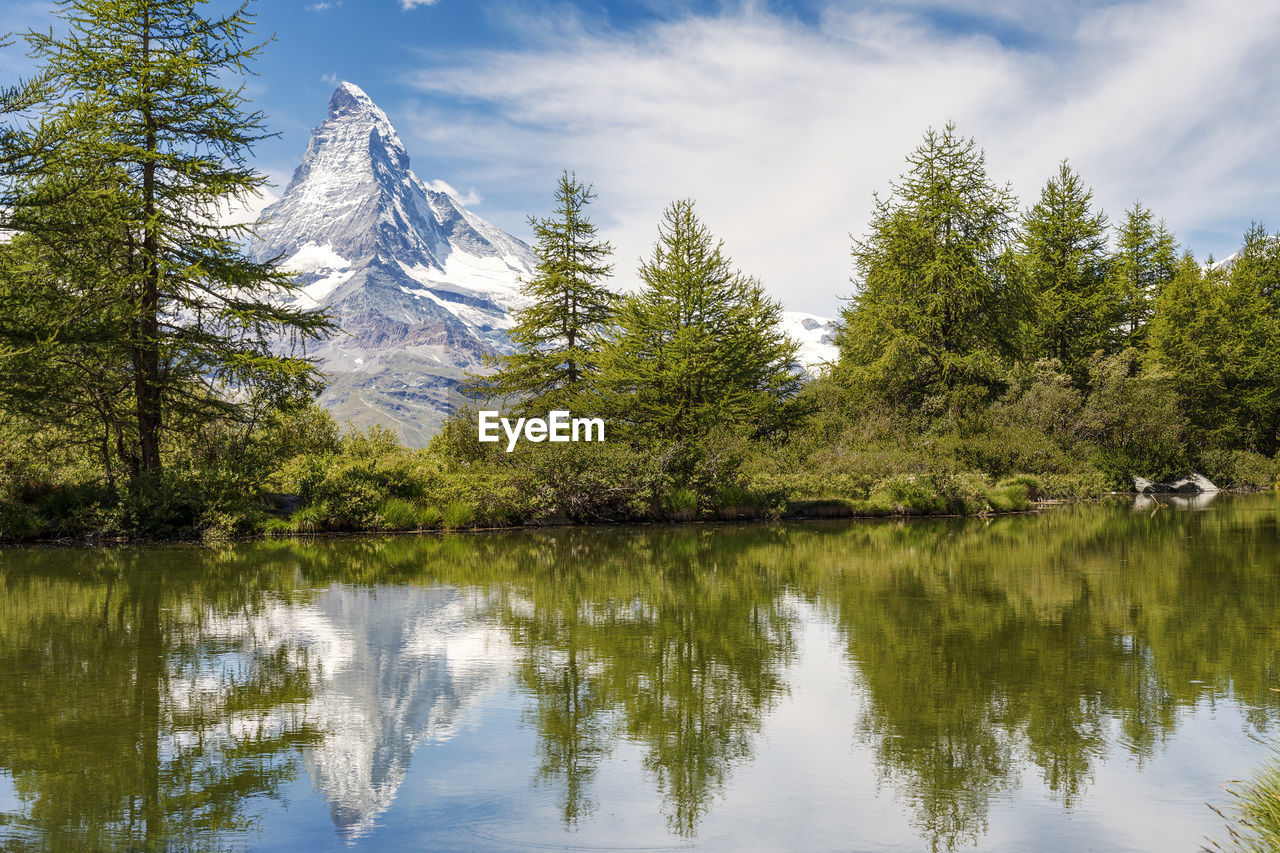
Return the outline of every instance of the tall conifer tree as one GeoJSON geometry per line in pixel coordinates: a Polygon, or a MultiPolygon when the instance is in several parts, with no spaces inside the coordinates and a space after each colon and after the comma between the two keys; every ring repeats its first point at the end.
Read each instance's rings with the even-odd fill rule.
{"type": "Polygon", "coordinates": [[[610,244],[597,238],[597,228],[585,215],[587,206],[596,198],[591,186],[578,181],[575,174],[565,170],[562,174],[556,192],[557,205],[553,217],[529,220],[537,239],[537,274],[521,286],[528,304],[515,312],[515,323],[510,333],[516,352],[489,360],[498,370],[492,375],[473,379],[468,391],[476,396],[517,397],[522,411],[543,413],[554,408],[571,406],[591,384],[597,374],[600,336],[612,317],[616,297],[602,282],[613,270],[607,261],[612,251],[610,244]]]}
{"type": "Polygon", "coordinates": [[[1146,340],[1146,328],[1151,318],[1159,293],[1178,271],[1179,262],[1177,241],[1167,228],[1163,220],[1156,222],[1151,211],[1135,201],[1116,231],[1116,247],[1110,260],[1111,287],[1120,300],[1120,311],[1116,327],[1113,331],[1116,340],[1113,349],[1118,350],[1127,347],[1143,348],[1146,340]]]}
{"type": "Polygon", "coordinates": [[[643,434],[686,439],[702,436],[716,425],[751,425],[765,433],[782,425],[785,415],[784,401],[799,388],[800,374],[796,364],[796,345],[780,331],[780,304],[766,297],[761,283],[735,270],[722,245],[696,215],[693,200],[679,200],[667,207],[651,255],[638,268],[643,287],[620,305],[612,338],[604,354],[601,386],[613,415],[643,434]]]}
{"type": "Polygon", "coordinates": [[[972,139],[962,138],[950,123],[942,131],[928,130],[922,143],[907,157],[908,169],[885,199],[877,196],[867,237],[853,242],[856,293],[842,315],[839,370],[847,382],[875,390],[893,402],[912,409],[924,404],[948,406],[988,394],[1002,384],[1018,348],[1027,303],[1011,249],[1016,201],[1007,186],[996,185],[988,175],[984,155],[972,139]]]}
{"type": "MultiPolygon", "coordinates": [[[[249,110],[242,88],[227,88],[262,48],[248,41],[253,21],[245,5],[224,16],[204,13],[205,0],[61,0],[57,9],[66,26],[65,34],[30,32],[27,42],[52,90],[43,115],[50,126],[70,128],[40,170],[20,176],[17,191],[25,197],[45,197],[51,203],[34,206],[38,219],[14,226],[33,240],[15,242],[27,255],[18,262],[40,269],[29,284],[48,297],[95,312],[100,325],[89,344],[111,347],[106,384],[126,387],[128,423],[116,422],[116,448],[130,475],[159,473],[165,431],[214,419],[245,420],[253,401],[280,400],[315,391],[319,384],[310,361],[277,353],[282,337],[304,341],[328,331],[325,316],[284,307],[281,299],[295,288],[292,278],[269,263],[251,262],[240,248],[248,227],[218,224],[220,210],[255,193],[266,180],[246,163],[253,144],[266,136],[262,113],[249,110]],[[58,205],[58,186],[90,187],[93,204],[85,205],[83,194],[70,194],[58,205]]],[[[48,355],[60,357],[76,345],[76,336],[63,334],[48,355]]],[[[52,380],[56,372],[47,358],[29,365],[52,380]]]]}
{"type": "Polygon", "coordinates": [[[1035,301],[1031,346],[1035,357],[1055,358],[1082,388],[1087,382],[1090,359],[1096,351],[1109,351],[1120,312],[1119,300],[1108,285],[1107,216],[1091,209],[1092,191],[1085,187],[1079,176],[1063,160],[1056,175],[1045,184],[1038,202],[1023,215],[1019,240],[1019,258],[1035,301]]]}

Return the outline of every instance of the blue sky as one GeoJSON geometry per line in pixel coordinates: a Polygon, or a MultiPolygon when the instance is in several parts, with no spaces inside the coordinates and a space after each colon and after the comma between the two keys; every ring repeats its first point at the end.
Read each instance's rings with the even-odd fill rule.
{"type": "MultiPolygon", "coordinates": [[[[757,275],[788,308],[832,315],[850,291],[849,235],[863,233],[874,191],[885,191],[926,127],[952,121],[987,150],[990,170],[1029,206],[1060,159],[1069,158],[1113,219],[1140,197],[1202,258],[1230,254],[1251,219],[1280,229],[1280,3],[1252,0],[1134,0],[1125,3],[991,0],[860,2],[833,0],[631,0],[627,2],[472,0],[259,0],[254,5],[263,34],[276,33],[249,87],[281,136],[259,146],[258,165],[284,187],[337,80],[348,79],[363,88],[391,115],[423,180],[443,180],[474,201],[475,212],[525,238],[527,214],[545,215],[558,171],[568,167],[597,186],[595,218],[617,249],[617,285],[631,286],[637,258],[648,251],[664,204],[690,196],[743,271],[757,275]]],[[[3,29],[48,26],[51,3],[0,0],[3,29]]],[[[0,56],[0,77],[22,71],[23,59],[11,49],[0,56]]]]}

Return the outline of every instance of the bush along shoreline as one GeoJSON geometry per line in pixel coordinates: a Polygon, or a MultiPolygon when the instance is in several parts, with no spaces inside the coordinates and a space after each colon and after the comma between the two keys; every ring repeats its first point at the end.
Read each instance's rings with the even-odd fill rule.
{"type": "MultiPolygon", "coordinates": [[[[1006,412],[995,406],[983,423],[945,428],[935,422],[922,431],[879,414],[812,414],[803,429],[768,442],[731,429],[713,431],[700,442],[519,444],[511,453],[477,441],[474,416],[458,414],[427,449],[407,449],[386,428],[342,431],[324,410],[306,406],[275,414],[246,435],[208,433],[202,442],[173,453],[169,478],[146,488],[116,488],[76,480],[85,470],[67,459],[7,454],[0,470],[7,499],[0,507],[0,542],[214,541],[273,536],[492,529],[526,526],[990,515],[1033,511],[1043,503],[1096,498],[1132,487],[1121,450],[1100,438],[1074,439],[1022,422],[1012,436],[1006,412]]],[[[1205,453],[1197,461],[1215,483],[1235,491],[1274,487],[1276,463],[1255,453],[1205,453]]],[[[1016,408],[1029,397],[1042,406],[1045,390],[1033,384],[1008,404],[1016,408]]],[[[828,380],[817,380],[799,398],[821,394],[828,380]]]]}

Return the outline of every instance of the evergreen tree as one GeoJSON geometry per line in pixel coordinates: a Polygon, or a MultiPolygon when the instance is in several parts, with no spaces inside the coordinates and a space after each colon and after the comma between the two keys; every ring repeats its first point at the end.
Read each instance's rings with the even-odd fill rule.
{"type": "Polygon", "coordinates": [[[1235,321],[1231,326],[1231,351],[1237,364],[1238,382],[1236,393],[1242,426],[1241,440],[1246,447],[1274,457],[1280,444],[1280,234],[1268,234],[1260,224],[1254,223],[1245,234],[1242,247],[1232,260],[1229,270],[1228,312],[1235,321]]]}
{"type": "Polygon", "coordinates": [[[575,174],[564,171],[556,192],[555,217],[529,220],[537,238],[538,273],[521,287],[528,304],[515,312],[515,323],[509,335],[517,350],[513,354],[488,360],[498,372],[472,381],[468,390],[475,396],[516,396],[523,411],[542,412],[570,406],[592,382],[598,371],[598,349],[601,335],[611,318],[616,298],[601,282],[613,268],[606,262],[613,248],[596,237],[596,226],[585,217],[585,209],[595,197],[590,186],[578,181],[575,174]]]}
{"type": "Polygon", "coordinates": [[[1136,201],[1127,213],[1117,232],[1117,246],[1110,260],[1111,288],[1120,300],[1118,323],[1114,331],[1116,340],[1112,348],[1118,350],[1127,347],[1142,347],[1145,343],[1147,325],[1151,318],[1160,291],[1174,276],[1178,269],[1178,243],[1163,221],[1155,222],[1151,211],[1136,201]]]}
{"type": "Polygon", "coordinates": [[[1011,250],[1015,201],[1009,189],[995,185],[987,174],[985,157],[972,139],[961,138],[950,123],[941,133],[930,129],[919,147],[907,158],[908,168],[887,199],[877,196],[868,235],[853,245],[857,292],[842,314],[839,371],[850,384],[871,388],[898,405],[915,408],[929,401],[945,406],[988,393],[1002,384],[1010,361],[1016,354],[1027,303],[1011,250]]]}
{"type": "Polygon", "coordinates": [[[604,351],[601,385],[616,418],[647,434],[684,439],[705,435],[715,425],[751,425],[765,433],[780,426],[785,416],[784,401],[798,390],[800,383],[796,345],[779,330],[781,306],[768,298],[759,282],[736,271],[707,227],[697,217],[692,200],[674,201],[665,211],[651,256],[638,269],[644,287],[620,304],[612,339],[604,351]]]}
{"type": "Polygon", "coordinates": [[[1057,174],[1045,184],[1038,202],[1023,215],[1019,240],[1019,259],[1035,303],[1031,345],[1035,357],[1056,358],[1080,387],[1087,383],[1090,360],[1096,351],[1109,351],[1112,331],[1121,310],[1117,299],[1108,286],[1107,219],[1104,213],[1091,211],[1092,193],[1064,159],[1057,174]]]}
{"type": "Polygon", "coordinates": [[[1171,375],[1179,401],[1192,426],[1198,448],[1248,449],[1274,456],[1280,431],[1280,318],[1266,294],[1264,276],[1255,275],[1266,264],[1254,264],[1276,250],[1266,248],[1271,239],[1258,228],[1246,235],[1246,246],[1234,265],[1211,265],[1203,271],[1188,254],[1173,279],[1162,289],[1150,327],[1150,356],[1154,365],[1171,375]]]}
{"type": "MultiPolygon", "coordinates": [[[[42,118],[49,127],[66,129],[37,169],[18,176],[16,192],[20,200],[39,200],[11,225],[28,239],[15,242],[10,262],[39,274],[7,279],[7,298],[73,306],[84,325],[53,330],[33,352],[47,356],[27,364],[36,385],[69,382],[58,361],[71,354],[86,364],[101,347],[103,378],[131,422],[116,425],[116,453],[131,476],[159,473],[163,437],[217,418],[241,423],[253,416],[255,402],[278,402],[315,391],[319,384],[310,360],[276,352],[282,338],[304,343],[331,328],[323,315],[286,308],[280,298],[294,291],[293,279],[270,264],[250,261],[240,248],[248,227],[219,225],[217,211],[256,192],[266,180],[245,162],[253,144],[266,136],[261,112],[249,111],[242,90],[226,86],[259,52],[262,45],[247,42],[253,19],[244,6],[225,16],[203,14],[204,0],[63,0],[57,6],[66,34],[30,32],[26,39],[51,88],[42,118]]],[[[97,390],[65,387],[87,410],[97,390]]],[[[32,419],[60,417],[26,405],[32,419]]],[[[103,416],[100,424],[109,431],[112,416],[103,416]]]]}

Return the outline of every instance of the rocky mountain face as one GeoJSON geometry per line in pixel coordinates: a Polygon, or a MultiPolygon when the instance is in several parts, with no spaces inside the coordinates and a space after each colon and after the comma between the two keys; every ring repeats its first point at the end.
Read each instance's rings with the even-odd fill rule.
{"type": "Polygon", "coordinates": [[[314,130],[304,158],[280,200],[265,210],[250,254],[259,259],[279,258],[303,283],[302,304],[327,307],[343,331],[313,349],[330,384],[319,401],[341,421],[390,426],[409,446],[424,446],[449,411],[466,372],[480,369],[483,355],[506,350],[510,308],[518,301],[519,278],[531,275],[536,261],[529,246],[466,210],[454,196],[437,190],[415,176],[403,144],[386,114],[358,86],[343,82],[332,95],[327,120],[314,130]]]}
{"type": "MultiPolygon", "coordinates": [[[[264,211],[250,254],[260,260],[278,257],[305,287],[297,298],[302,305],[328,308],[343,331],[312,349],[329,383],[319,402],[343,422],[388,425],[408,446],[424,446],[459,400],[458,388],[468,372],[481,372],[484,355],[509,351],[510,310],[520,302],[519,281],[532,275],[537,261],[531,247],[466,210],[458,199],[419,179],[410,167],[410,158],[388,116],[356,85],[343,82],[332,95],[327,119],[313,131],[306,153],[281,199],[264,211]]],[[[801,358],[808,366],[835,359],[833,321],[796,311],[784,313],[784,329],[801,344],[801,358]]]]}

